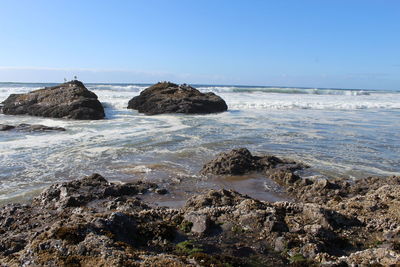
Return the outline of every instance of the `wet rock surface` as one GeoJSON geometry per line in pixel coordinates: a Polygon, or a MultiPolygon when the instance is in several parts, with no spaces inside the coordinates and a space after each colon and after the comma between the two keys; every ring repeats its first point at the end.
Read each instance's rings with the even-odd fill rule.
{"type": "MultiPolygon", "coordinates": [[[[279,235],[268,243],[274,247],[275,251],[286,252],[289,260],[293,257],[301,261],[312,260],[315,264],[334,265],[354,265],[367,266],[374,264],[386,266],[400,264],[400,177],[369,177],[357,180],[351,180],[343,178],[332,179],[320,178],[309,179],[300,177],[296,171],[305,167],[304,165],[278,159],[271,161],[267,158],[262,162],[269,162],[263,166],[257,161],[261,158],[252,156],[247,149],[238,149],[219,154],[216,159],[206,164],[200,173],[221,175],[230,174],[243,174],[252,171],[260,171],[265,173],[266,177],[283,186],[296,203],[280,202],[284,205],[285,223],[279,222],[280,227],[287,228],[279,235]],[[287,209],[297,210],[288,217],[287,209]]],[[[231,203],[226,199],[223,204],[230,205],[231,203]]],[[[208,197],[202,200],[207,202],[211,201],[208,197]]],[[[279,203],[271,204],[276,207],[279,203]]],[[[213,206],[221,203],[212,203],[213,206]]],[[[256,222],[251,218],[250,222],[256,222]]]]}
{"type": "Polygon", "coordinates": [[[400,263],[400,177],[377,178],[371,177],[355,181],[340,179],[305,179],[297,175],[294,168],[262,168],[267,177],[283,185],[295,200],[294,202],[272,202],[260,201],[230,190],[212,190],[190,198],[182,208],[176,209],[153,207],[140,199],[141,195],[157,191],[157,185],[139,181],[132,183],[111,183],[96,173],[82,179],[50,186],[34,199],[30,205],[10,204],[3,207],[0,211],[0,266],[111,266],[335,266],[395,266],[400,263]]]}
{"type": "Polygon", "coordinates": [[[202,93],[196,89],[186,84],[179,85],[169,82],[160,82],[146,89],[140,93],[140,95],[131,99],[128,104],[128,109],[134,109],[141,113],[144,113],[148,115],[167,113],[205,114],[210,113],[222,112],[227,110],[227,105],[223,99],[213,93],[202,93]]]}
{"type": "Polygon", "coordinates": [[[281,159],[274,156],[253,156],[249,150],[245,148],[240,148],[238,149],[234,149],[228,152],[223,152],[217,155],[216,158],[205,164],[200,172],[201,174],[206,175],[210,174],[219,175],[240,175],[245,174],[251,172],[257,172],[266,171],[270,169],[281,169],[294,171],[300,169],[304,168],[307,166],[292,161],[281,159]]]}
{"type": "Polygon", "coordinates": [[[65,131],[65,128],[59,127],[51,127],[43,125],[35,124],[20,124],[15,126],[11,125],[0,124],[0,131],[7,131],[14,130],[12,131],[31,132],[36,132],[55,131],[65,131]]]}
{"type": "MultiPolygon", "coordinates": [[[[278,266],[285,264],[286,260],[273,251],[265,254],[263,249],[253,251],[248,242],[223,247],[225,236],[238,241],[242,236],[230,237],[231,229],[221,232],[219,217],[232,210],[236,206],[207,206],[202,198],[193,198],[183,209],[152,208],[138,198],[142,194],[155,190],[157,186],[150,183],[139,182],[123,184],[110,183],[97,173],[79,180],[52,185],[33,200],[31,204],[8,204],[0,209],[0,265],[9,266],[84,266],[91,264],[95,266],[225,266],[229,263],[233,266],[248,266],[247,260],[258,262],[269,262],[278,266]],[[246,259],[239,258],[239,253],[247,253],[246,259]]],[[[209,203],[221,203],[225,200],[233,205],[236,205],[247,198],[230,191],[212,191],[209,195],[212,199],[209,203]]],[[[227,218],[227,224],[231,223],[231,217],[227,218]]]]}
{"type": "Polygon", "coordinates": [[[2,112],[7,115],[28,115],[57,118],[63,118],[85,120],[92,120],[103,119],[105,116],[103,106],[98,100],[96,94],[95,94],[87,89],[82,82],[76,80],[52,87],[48,87],[30,92],[25,94],[11,94],[2,104],[2,112]]]}

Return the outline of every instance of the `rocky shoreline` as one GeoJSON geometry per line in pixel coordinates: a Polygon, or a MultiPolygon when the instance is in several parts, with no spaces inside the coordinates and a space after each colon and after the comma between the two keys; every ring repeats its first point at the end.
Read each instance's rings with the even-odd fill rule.
{"type": "Polygon", "coordinates": [[[222,153],[205,165],[201,173],[205,175],[225,174],[255,171],[265,173],[266,179],[271,179],[285,187],[295,202],[272,202],[260,201],[230,190],[213,190],[190,198],[182,208],[173,209],[152,206],[142,200],[140,196],[167,193],[165,189],[153,184],[140,181],[122,184],[109,182],[97,173],[82,179],[53,185],[44,191],[29,204],[8,204],[1,208],[0,215],[0,266],[229,266],[397,266],[400,262],[400,177],[377,178],[371,177],[354,181],[343,179],[303,179],[296,171],[308,166],[271,156],[256,157],[245,149],[238,149],[227,153],[222,153]]]}

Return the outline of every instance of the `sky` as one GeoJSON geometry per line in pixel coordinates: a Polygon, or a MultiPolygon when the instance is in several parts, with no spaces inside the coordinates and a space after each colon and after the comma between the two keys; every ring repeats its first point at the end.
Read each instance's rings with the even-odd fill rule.
{"type": "Polygon", "coordinates": [[[128,83],[151,83],[164,80],[182,83],[203,84],[226,84],[309,87],[378,89],[400,90],[400,0],[275,0],[225,0],[142,0],[86,1],[64,0],[0,0],[0,82],[60,82],[75,75],[84,82],[128,83]]]}

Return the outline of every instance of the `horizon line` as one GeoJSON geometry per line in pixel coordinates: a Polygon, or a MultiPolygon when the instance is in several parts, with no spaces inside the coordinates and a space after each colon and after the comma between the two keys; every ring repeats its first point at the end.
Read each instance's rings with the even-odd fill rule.
{"type": "MultiPolygon", "coordinates": [[[[358,90],[379,91],[393,91],[398,92],[400,89],[388,89],[366,88],[350,88],[328,87],[319,87],[297,86],[293,86],[271,85],[257,85],[235,84],[218,84],[196,83],[186,83],[193,86],[210,86],[233,87],[255,87],[274,88],[278,88],[283,89],[281,88],[300,89],[315,89],[330,90],[328,89],[337,90],[358,90]]],[[[84,82],[78,79],[80,81],[85,84],[99,84],[122,85],[131,85],[129,84],[138,85],[153,85],[159,82],[100,82],[84,82]]],[[[61,84],[64,82],[36,82],[32,81],[28,82],[4,81],[0,81],[0,84],[5,84],[9,83],[20,84],[61,84]]],[[[173,81],[167,81],[172,83],[181,84],[173,81]]],[[[73,80],[68,80],[71,81],[73,80]]]]}

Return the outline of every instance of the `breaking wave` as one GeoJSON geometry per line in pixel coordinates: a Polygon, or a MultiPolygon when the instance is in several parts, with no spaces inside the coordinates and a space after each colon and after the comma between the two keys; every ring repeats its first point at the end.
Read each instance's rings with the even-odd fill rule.
{"type": "Polygon", "coordinates": [[[203,91],[224,92],[229,93],[227,92],[236,93],[243,93],[247,92],[248,93],[257,92],[270,93],[293,94],[302,94],[325,95],[352,95],[350,96],[367,95],[378,91],[359,90],[351,89],[329,89],[307,88],[295,88],[273,87],[241,87],[213,86],[211,87],[198,87],[199,90],[203,91]]]}

